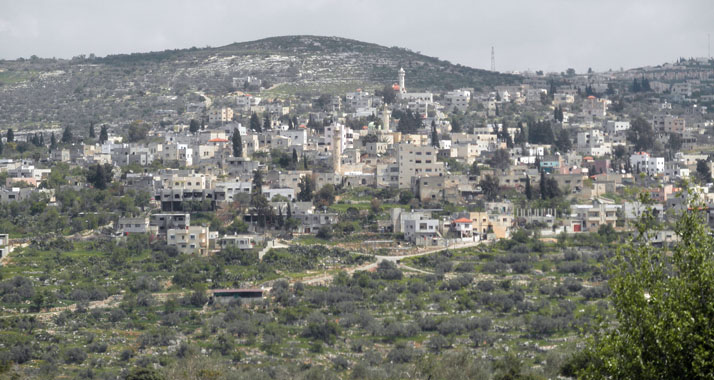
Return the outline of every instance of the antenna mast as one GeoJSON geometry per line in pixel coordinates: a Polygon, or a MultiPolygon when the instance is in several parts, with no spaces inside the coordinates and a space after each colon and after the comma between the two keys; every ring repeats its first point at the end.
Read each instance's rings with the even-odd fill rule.
{"type": "Polygon", "coordinates": [[[491,52],[491,71],[496,71],[495,60],[495,50],[493,46],[492,45],[491,52]]]}

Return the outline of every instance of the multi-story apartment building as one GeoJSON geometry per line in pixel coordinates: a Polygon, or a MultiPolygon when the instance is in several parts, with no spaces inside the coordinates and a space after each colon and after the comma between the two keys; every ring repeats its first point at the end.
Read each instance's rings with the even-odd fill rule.
{"type": "Polygon", "coordinates": [[[190,225],[190,214],[186,213],[161,213],[159,214],[154,214],[150,215],[150,228],[160,235],[165,235],[169,229],[187,229],[190,225]]]}
{"type": "Polygon", "coordinates": [[[191,226],[184,229],[171,229],[167,230],[167,245],[176,247],[180,253],[187,254],[197,254],[203,256],[208,254],[209,246],[209,231],[208,227],[198,226],[191,226]]]}
{"type": "Polygon", "coordinates": [[[664,157],[651,157],[649,153],[645,152],[636,152],[630,156],[630,164],[634,170],[646,173],[649,175],[654,175],[662,173],[665,171],[665,162],[664,157]]]}
{"type": "Polygon", "coordinates": [[[412,187],[412,178],[428,176],[444,176],[444,163],[437,161],[437,156],[438,150],[431,146],[420,146],[402,143],[398,145],[397,154],[398,178],[398,187],[401,189],[407,189],[412,187]]]}
{"type": "Polygon", "coordinates": [[[225,107],[221,108],[215,108],[208,111],[209,123],[221,122],[227,122],[232,120],[233,116],[233,109],[225,107]]]}

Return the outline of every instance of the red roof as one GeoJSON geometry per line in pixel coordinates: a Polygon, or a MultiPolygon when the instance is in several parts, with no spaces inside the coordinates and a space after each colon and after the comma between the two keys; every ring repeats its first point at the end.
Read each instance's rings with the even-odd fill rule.
{"type": "Polygon", "coordinates": [[[465,218],[460,218],[455,220],[454,219],[453,223],[473,223],[473,221],[469,219],[465,218]]]}
{"type": "Polygon", "coordinates": [[[215,139],[210,139],[209,142],[227,142],[230,140],[219,138],[213,138],[215,139]]]}

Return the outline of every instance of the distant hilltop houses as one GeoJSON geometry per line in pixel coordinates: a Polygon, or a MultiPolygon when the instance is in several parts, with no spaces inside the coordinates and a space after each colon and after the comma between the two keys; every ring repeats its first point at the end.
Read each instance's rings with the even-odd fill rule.
{"type": "MultiPolygon", "coordinates": [[[[121,239],[133,234],[152,234],[184,254],[208,255],[223,248],[256,249],[275,236],[314,235],[329,237],[338,229],[347,234],[353,220],[374,213],[364,232],[387,234],[400,242],[417,246],[443,246],[452,243],[478,243],[507,238],[523,226],[538,226],[543,236],[597,231],[604,226],[626,230],[629,220],[638,217],[636,193],[647,193],[666,218],[689,202],[676,192],[684,179],[694,178],[694,188],[708,206],[714,199],[709,190],[713,162],[707,152],[712,128],[711,65],[686,61],[654,68],[588,74],[524,74],[521,83],[477,88],[467,86],[428,91],[406,86],[409,70],[399,66],[393,80],[372,88],[359,88],[344,93],[280,96],[266,90],[260,75],[235,77],[225,88],[191,92],[182,103],[156,105],[155,120],[88,123],[86,131],[67,127],[9,130],[2,134],[0,203],[39,201],[55,205],[64,201],[55,195],[64,188],[80,191],[116,186],[121,193],[146,194],[149,202],[139,212],[115,214],[112,236],[121,239]],[[227,209],[236,214],[230,231],[191,217],[195,212],[222,213],[227,209]],[[57,171],[76,168],[58,181],[57,171]]],[[[0,238],[7,246],[7,234],[0,238]]]]}

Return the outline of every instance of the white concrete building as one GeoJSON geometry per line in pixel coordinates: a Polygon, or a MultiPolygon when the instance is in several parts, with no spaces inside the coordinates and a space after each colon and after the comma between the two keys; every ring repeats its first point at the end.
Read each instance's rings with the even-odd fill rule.
{"type": "Polygon", "coordinates": [[[615,134],[619,133],[624,132],[630,129],[630,121],[621,121],[607,120],[604,126],[605,131],[609,134],[615,134]]]}
{"type": "Polygon", "coordinates": [[[654,175],[664,173],[665,169],[665,162],[664,157],[651,157],[649,153],[645,152],[636,152],[630,156],[630,164],[635,172],[638,170],[641,172],[647,173],[649,175],[654,175]]]}
{"type": "Polygon", "coordinates": [[[250,194],[252,187],[252,182],[244,182],[235,181],[231,182],[219,182],[215,183],[215,190],[225,192],[225,200],[228,202],[232,202],[237,199],[236,195],[241,193],[246,194],[250,194]]]}
{"type": "Polygon", "coordinates": [[[291,202],[295,197],[295,192],[294,188],[275,188],[271,189],[262,189],[262,193],[268,200],[272,200],[276,196],[280,196],[286,198],[291,202]]]}
{"type": "Polygon", "coordinates": [[[203,256],[208,254],[209,244],[209,231],[208,227],[196,226],[191,226],[184,229],[169,229],[167,232],[167,245],[176,247],[180,253],[187,254],[197,254],[203,256]]]}
{"type": "Polygon", "coordinates": [[[444,95],[445,104],[450,110],[457,109],[463,111],[469,107],[471,98],[471,92],[467,90],[456,90],[448,92],[444,95]]]}
{"type": "Polygon", "coordinates": [[[444,176],[444,163],[437,161],[437,156],[438,150],[431,146],[421,146],[402,143],[398,145],[397,156],[398,173],[399,173],[398,187],[402,189],[411,188],[413,177],[432,176],[444,176]]]}
{"type": "Polygon", "coordinates": [[[149,217],[137,217],[135,218],[123,217],[118,219],[116,226],[116,230],[118,235],[125,236],[132,234],[141,234],[149,232],[149,217]]]}
{"type": "Polygon", "coordinates": [[[7,234],[0,234],[0,258],[7,256],[11,251],[11,246],[9,240],[9,235],[7,234]]]}

